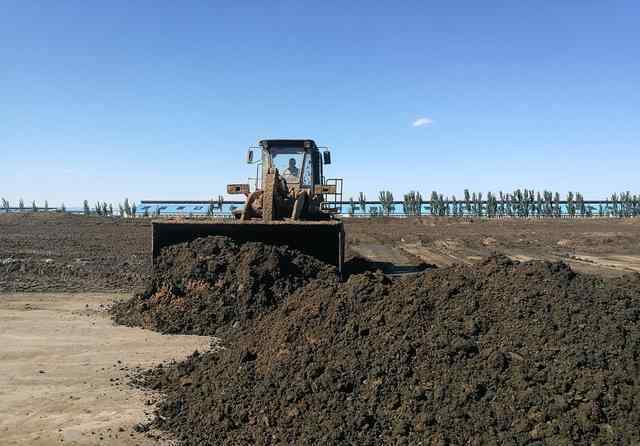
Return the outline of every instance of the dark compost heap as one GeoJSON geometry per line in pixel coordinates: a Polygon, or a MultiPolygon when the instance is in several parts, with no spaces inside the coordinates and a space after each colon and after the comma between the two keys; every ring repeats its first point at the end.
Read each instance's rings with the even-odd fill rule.
{"type": "Polygon", "coordinates": [[[144,385],[164,393],[154,425],[174,433],[183,444],[340,445],[420,444],[424,445],[537,444],[632,444],[640,441],[640,362],[640,275],[609,280],[575,273],[564,263],[534,262],[519,263],[497,255],[475,266],[455,266],[392,280],[379,273],[358,274],[341,283],[316,261],[288,250],[256,244],[239,247],[224,239],[208,239],[166,250],[163,267],[148,292],[129,301],[126,313],[116,311],[116,320],[153,327],[168,332],[219,333],[222,322],[243,321],[242,329],[226,332],[224,350],[194,355],[185,361],[149,371],[141,378],[144,385]],[[182,311],[159,308],[167,303],[182,311]],[[206,282],[205,291],[192,284],[206,282]]]}

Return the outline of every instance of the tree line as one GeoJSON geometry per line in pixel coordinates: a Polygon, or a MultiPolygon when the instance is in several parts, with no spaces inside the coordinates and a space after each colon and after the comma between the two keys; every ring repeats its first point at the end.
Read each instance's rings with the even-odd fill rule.
{"type": "Polygon", "coordinates": [[[450,197],[436,191],[432,192],[429,199],[425,200],[419,192],[411,191],[405,194],[401,202],[395,201],[392,193],[387,190],[378,192],[378,205],[371,205],[361,191],[357,200],[349,199],[348,214],[354,216],[359,213],[374,216],[395,214],[397,204],[402,206],[402,214],[410,216],[418,216],[422,215],[460,217],[466,216],[496,218],[510,217],[519,218],[542,217],[546,218],[575,217],[640,217],[640,195],[629,192],[614,193],[596,206],[586,202],[582,193],[570,191],[563,198],[558,191],[537,191],[530,189],[517,189],[509,193],[500,193],[487,192],[485,197],[482,192],[471,192],[467,188],[459,199],[454,194],[450,197]]]}
{"type": "MultiPolygon", "coordinates": [[[[145,206],[140,214],[140,209],[135,202],[130,203],[127,197],[123,202],[118,204],[118,212],[115,211],[112,203],[98,201],[92,206],[87,199],[83,201],[82,210],[74,212],[88,216],[92,215],[97,216],[119,216],[129,218],[159,216],[166,207],[160,206],[155,206],[150,212],[150,206],[145,206]]],[[[38,206],[35,200],[30,206],[25,206],[24,199],[19,199],[16,207],[13,207],[8,199],[0,198],[0,209],[7,213],[11,211],[26,212],[52,212],[67,213],[67,208],[63,202],[59,208],[50,208],[46,199],[43,207],[38,206]]],[[[206,216],[214,216],[216,212],[221,212],[224,204],[224,199],[221,194],[215,199],[209,200],[206,212],[206,216]]]]}
{"type": "MultiPolygon", "coordinates": [[[[486,196],[481,192],[471,192],[467,188],[459,199],[454,194],[450,197],[433,190],[428,200],[424,199],[419,191],[411,191],[403,195],[403,201],[396,201],[391,191],[385,190],[379,192],[375,205],[368,201],[364,193],[360,192],[356,199],[350,198],[347,211],[348,215],[388,216],[396,213],[396,207],[400,206],[402,215],[415,216],[426,215],[437,216],[460,217],[466,216],[496,218],[510,217],[519,218],[543,217],[548,218],[571,217],[640,217],[640,195],[629,192],[614,193],[595,205],[586,202],[581,192],[568,192],[563,198],[558,192],[548,191],[536,191],[532,189],[517,189],[509,193],[500,193],[487,192],[486,196]]],[[[84,199],[81,213],[85,215],[136,217],[159,216],[164,208],[156,206],[150,213],[150,206],[145,206],[141,215],[135,202],[131,203],[126,197],[124,202],[118,204],[117,215],[112,204],[98,201],[92,206],[84,199]]],[[[59,208],[50,208],[47,199],[41,208],[34,200],[29,207],[21,198],[14,208],[6,198],[1,198],[0,209],[6,212],[14,211],[25,212],[68,212],[63,202],[59,208]]],[[[212,217],[216,212],[222,212],[224,201],[222,195],[214,199],[210,199],[205,214],[212,217]]]]}

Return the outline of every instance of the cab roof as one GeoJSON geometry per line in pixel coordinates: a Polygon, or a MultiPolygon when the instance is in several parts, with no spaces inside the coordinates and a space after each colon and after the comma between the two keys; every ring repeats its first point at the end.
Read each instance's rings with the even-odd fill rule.
{"type": "Polygon", "coordinates": [[[308,139],[267,139],[259,141],[260,147],[267,148],[271,146],[283,146],[304,148],[311,149],[316,149],[317,146],[314,140],[308,139]]]}

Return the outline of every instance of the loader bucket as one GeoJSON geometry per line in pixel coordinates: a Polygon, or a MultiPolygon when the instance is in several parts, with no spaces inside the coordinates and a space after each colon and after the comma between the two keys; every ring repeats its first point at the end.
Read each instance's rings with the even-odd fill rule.
{"type": "Polygon", "coordinates": [[[240,243],[247,242],[259,242],[276,245],[285,245],[330,264],[336,266],[338,274],[342,274],[344,259],[345,235],[342,222],[338,221],[276,221],[272,222],[229,220],[222,221],[210,220],[163,220],[152,222],[152,253],[154,265],[163,248],[171,245],[190,241],[200,237],[213,236],[226,236],[240,243]]]}

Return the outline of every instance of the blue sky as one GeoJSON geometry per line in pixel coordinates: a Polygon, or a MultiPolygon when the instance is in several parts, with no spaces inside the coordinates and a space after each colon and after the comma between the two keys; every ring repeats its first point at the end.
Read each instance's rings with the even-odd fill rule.
{"type": "Polygon", "coordinates": [[[607,193],[623,190],[639,191],[640,133],[640,3],[636,1],[549,1],[545,2],[483,1],[324,2],[122,1],[0,1],[0,197],[77,205],[83,200],[204,199],[223,193],[226,183],[245,181],[254,171],[242,162],[246,147],[265,137],[308,137],[333,148],[332,175],[344,177],[346,197],[364,190],[371,199],[382,189],[389,189],[398,197],[412,189],[461,195],[463,189],[505,191],[519,187],[581,190],[587,198],[603,198],[607,193]]]}

